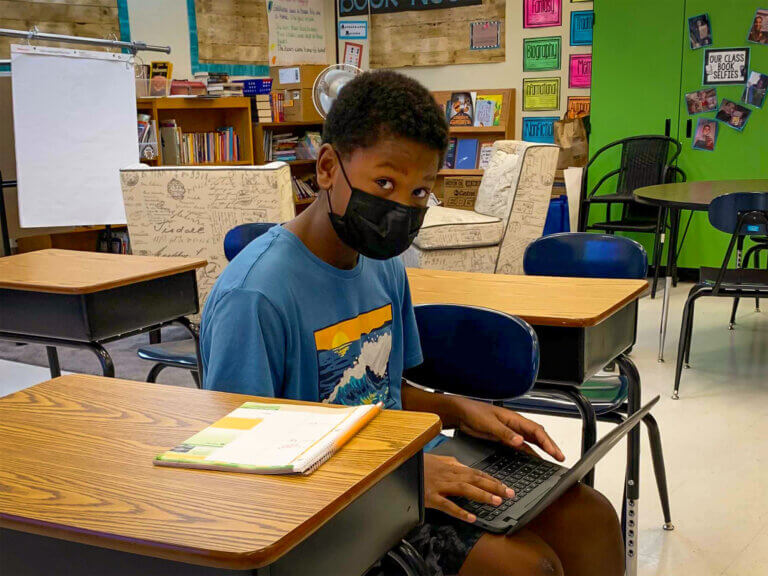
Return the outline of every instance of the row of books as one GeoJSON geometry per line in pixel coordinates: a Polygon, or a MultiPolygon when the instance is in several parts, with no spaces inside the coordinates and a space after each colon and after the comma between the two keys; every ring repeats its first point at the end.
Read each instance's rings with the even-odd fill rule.
{"type": "Polygon", "coordinates": [[[264,130],[264,141],[265,161],[281,161],[288,162],[298,160],[309,160],[317,158],[322,141],[320,133],[316,132],[308,131],[301,135],[290,132],[276,133],[272,130],[264,130]]]}
{"type": "Polygon", "coordinates": [[[477,127],[500,126],[503,98],[502,94],[483,94],[479,95],[475,92],[457,92],[452,94],[450,100],[446,101],[445,108],[446,118],[450,126],[472,126],[477,127]]]}
{"type": "Polygon", "coordinates": [[[232,127],[222,127],[213,132],[193,133],[183,133],[174,119],[161,121],[161,147],[164,165],[186,165],[211,163],[234,162],[240,160],[240,145],[239,138],[232,127]]]}
{"type": "Polygon", "coordinates": [[[293,176],[292,181],[293,189],[296,200],[303,200],[315,198],[320,190],[314,176],[310,176],[303,179],[293,176]]]}
{"type": "Polygon", "coordinates": [[[267,123],[274,123],[285,122],[285,96],[284,92],[274,92],[267,94],[260,94],[252,97],[252,119],[254,122],[267,123]]]}
{"type": "Polygon", "coordinates": [[[479,143],[478,139],[470,138],[450,138],[444,161],[444,168],[449,169],[487,169],[491,156],[493,142],[485,142],[479,143]]]}
{"type": "Polygon", "coordinates": [[[137,81],[137,96],[190,96],[211,97],[234,96],[254,96],[260,94],[269,94],[272,84],[272,78],[261,78],[243,79],[232,81],[228,73],[206,72],[195,73],[192,79],[172,79],[173,63],[163,61],[153,61],[149,65],[141,64],[135,65],[135,74],[137,81]]]}
{"type": "Polygon", "coordinates": [[[157,146],[157,131],[155,121],[151,119],[150,115],[140,113],[137,115],[138,135],[139,153],[141,160],[152,160],[156,158],[158,149],[157,146]]]}

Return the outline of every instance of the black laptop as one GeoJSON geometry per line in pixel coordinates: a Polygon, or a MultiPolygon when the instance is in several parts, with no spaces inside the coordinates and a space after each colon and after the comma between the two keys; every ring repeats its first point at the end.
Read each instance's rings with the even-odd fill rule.
{"type": "Polygon", "coordinates": [[[539,459],[517,450],[503,447],[497,443],[476,439],[463,434],[445,441],[433,450],[431,454],[452,456],[464,464],[480,470],[500,480],[515,491],[514,498],[506,499],[498,506],[480,503],[462,498],[453,499],[457,504],[477,517],[475,525],[490,532],[511,534],[520,529],[558,498],[572,486],[581,480],[611,448],[634,428],[659,400],[658,395],[624,422],[616,427],[598,442],[570,469],[557,464],[539,459]]]}

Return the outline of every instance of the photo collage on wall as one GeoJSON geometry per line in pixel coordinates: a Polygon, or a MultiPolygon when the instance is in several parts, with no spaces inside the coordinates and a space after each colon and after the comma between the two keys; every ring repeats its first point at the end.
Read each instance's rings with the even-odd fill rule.
{"type": "MultiPolygon", "coordinates": [[[[715,41],[717,37],[716,22],[711,22],[709,15],[705,13],[688,17],[689,44],[691,50],[703,49],[702,88],[684,94],[689,116],[713,113],[713,117],[698,117],[691,145],[695,150],[712,151],[716,149],[719,129],[722,125],[739,132],[744,131],[752,114],[763,108],[768,90],[768,70],[760,71],[751,69],[750,64],[751,47],[718,47],[715,41]],[[722,96],[718,102],[717,86],[744,86],[739,95],[739,101],[722,96]]],[[[757,9],[749,25],[746,35],[746,42],[756,44],[755,50],[768,49],[768,26],[768,9],[757,9]]]]}
{"type": "Polygon", "coordinates": [[[572,119],[590,115],[590,97],[592,57],[591,51],[594,16],[591,0],[523,0],[523,37],[522,126],[522,139],[529,142],[554,143],[554,123],[565,117],[572,119]]]}

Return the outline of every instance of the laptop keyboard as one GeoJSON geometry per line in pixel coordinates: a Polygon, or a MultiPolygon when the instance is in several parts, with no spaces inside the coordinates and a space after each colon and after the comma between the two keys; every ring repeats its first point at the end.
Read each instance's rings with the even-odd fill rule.
{"type": "Polygon", "coordinates": [[[462,498],[456,500],[457,504],[481,519],[491,522],[506,511],[515,503],[523,499],[541,484],[559,470],[559,466],[530,456],[517,450],[493,454],[474,467],[496,478],[515,491],[514,498],[504,499],[500,505],[484,504],[462,498]]]}

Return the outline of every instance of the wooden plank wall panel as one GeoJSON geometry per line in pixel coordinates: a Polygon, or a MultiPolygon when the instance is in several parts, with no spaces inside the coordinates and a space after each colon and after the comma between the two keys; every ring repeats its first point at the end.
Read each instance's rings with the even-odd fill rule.
{"type": "Polygon", "coordinates": [[[198,36],[198,58],[200,63],[217,63],[259,65],[266,65],[268,61],[268,30],[265,0],[196,0],[195,5],[198,36]]]}
{"type": "Polygon", "coordinates": [[[371,16],[370,49],[370,68],[387,68],[475,63],[503,62],[505,58],[505,0],[483,0],[482,5],[375,15],[371,16]],[[470,22],[496,20],[501,21],[500,49],[470,50],[470,22]]]}
{"type": "MultiPolygon", "coordinates": [[[[24,0],[0,0],[0,28],[27,30],[35,26],[42,32],[80,36],[107,38],[112,34],[119,39],[119,25],[117,0],[24,0]]],[[[0,59],[10,58],[10,44],[26,42],[23,39],[0,37],[0,59]]],[[[35,45],[59,46],[73,48],[77,45],[35,41],[35,45]]]]}

